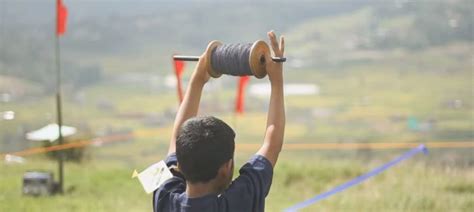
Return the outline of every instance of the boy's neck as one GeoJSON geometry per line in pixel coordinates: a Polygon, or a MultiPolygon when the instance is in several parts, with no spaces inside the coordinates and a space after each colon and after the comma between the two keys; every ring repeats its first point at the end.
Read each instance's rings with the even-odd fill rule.
{"type": "Polygon", "coordinates": [[[186,184],[186,194],[188,198],[196,198],[204,196],[210,194],[217,194],[221,191],[218,188],[218,186],[215,186],[215,184],[214,180],[212,180],[206,183],[196,183],[192,184],[188,182],[186,184]]]}

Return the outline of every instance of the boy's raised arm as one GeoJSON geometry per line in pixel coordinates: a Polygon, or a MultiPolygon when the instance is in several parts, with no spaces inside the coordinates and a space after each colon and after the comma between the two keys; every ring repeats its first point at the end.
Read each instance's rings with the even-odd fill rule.
{"type": "Polygon", "coordinates": [[[202,91],[205,84],[209,79],[210,75],[208,74],[206,65],[207,63],[206,58],[206,54],[210,53],[209,49],[205,49],[207,50],[201,56],[197,65],[190,80],[183,100],[178,110],[175,120],[169,147],[168,156],[176,151],[176,137],[181,126],[187,119],[194,117],[197,115],[199,107],[202,91]]]}
{"type": "MultiPolygon", "coordinates": [[[[265,157],[275,166],[277,159],[282,148],[285,128],[285,116],[283,82],[282,63],[274,62],[271,60],[270,56],[267,56],[266,61],[266,68],[271,84],[271,94],[268,115],[267,120],[267,124],[264,141],[262,146],[257,153],[265,157]]],[[[275,34],[272,30],[268,35],[273,51],[276,57],[283,57],[284,49],[284,38],[281,36],[279,45],[275,34]]]]}

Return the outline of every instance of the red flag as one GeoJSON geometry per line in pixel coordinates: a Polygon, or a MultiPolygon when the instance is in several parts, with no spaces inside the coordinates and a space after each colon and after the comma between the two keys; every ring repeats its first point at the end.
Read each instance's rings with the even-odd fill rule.
{"type": "Polygon", "coordinates": [[[66,28],[67,16],[68,14],[66,6],[63,4],[62,0],[57,0],[57,21],[56,32],[57,36],[61,36],[62,35],[66,32],[66,28]]]}
{"type": "Polygon", "coordinates": [[[236,113],[241,114],[243,113],[244,109],[244,96],[245,88],[248,83],[249,79],[249,76],[243,76],[239,78],[238,93],[237,92],[236,107],[236,113]]]}
{"type": "Polygon", "coordinates": [[[185,65],[183,61],[176,60],[175,59],[174,64],[176,75],[180,77],[180,79],[184,68],[184,64],[185,65]]]}
{"type": "Polygon", "coordinates": [[[184,68],[185,63],[182,61],[174,60],[174,65],[177,82],[177,86],[179,102],[181,103],[183,99],[183,95],[182,88],[181,78],[184,68]]]}

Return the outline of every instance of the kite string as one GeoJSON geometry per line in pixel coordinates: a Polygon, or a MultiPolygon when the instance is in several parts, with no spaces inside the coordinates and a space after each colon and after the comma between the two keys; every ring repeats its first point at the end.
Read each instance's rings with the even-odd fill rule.
{"type": "Polygon", "coordinates": [[[244,44],[240,43],[238,44],[224,44],[214,49],[211,55],[211,64],[213,69],[220,73],[235,76],[240,76],[253,75],[250,65],[249,59],[252,43],[246,43],[244,44]]]}

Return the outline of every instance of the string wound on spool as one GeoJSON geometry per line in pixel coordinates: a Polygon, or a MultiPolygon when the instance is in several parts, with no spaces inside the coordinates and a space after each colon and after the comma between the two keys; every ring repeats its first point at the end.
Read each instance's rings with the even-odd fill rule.
{"type": "Polygon", "coordinates": [[[250,53],[252,45],[251,43],[249,44],[227,44],[221,45],[214,49],[211,53],[211,65],[214,70],[224,74],[235,76],[239,76],[254,75],[251,69],[250,64],[250,53]]]}
{"type": "MultiPolygon", "coordinates": [[[[241,76],[252,75],[258,78],[263,78],[267,75],[265,56],[271,54],[269,47],[266,42],[259,40],[253,43],[223,44],[218,41],[214,41],[210,42],[206,50],[207,54],[205,55],[209,74],[215,78],[219,77],[223,74],[235,76],[241,76]]],[[[173,56],[174,60],[191,61],[199,61],[199,56],[184,56],[176,55],[173,56]]],[[[273,62],[285,62],[287,58],[283,57],[271,57],[273,62]]]]}

